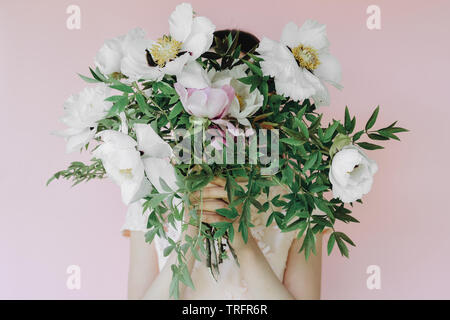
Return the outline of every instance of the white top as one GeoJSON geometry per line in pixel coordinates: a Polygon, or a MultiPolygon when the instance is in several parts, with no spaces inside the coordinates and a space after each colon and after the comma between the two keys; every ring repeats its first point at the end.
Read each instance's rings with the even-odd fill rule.
{"type": "MultiPolygon", "coordinates": [[[[229,258],[224,260],[219,266],[220,274],[217,283],[212,276],[204,261],[200,262],[196,260],[192,274],[192,279],[195,286],[195,290],[187,288],[185,292],[185,299],[251,299],[247,291],[246,284],[241,276],[239,268],[232,257],[231,253],[227,252],[229,258]]],[[[292,242],[296,234],[295,232],[282,233],[274,221],[268,228],[265,225],[270,212],[265,212],[258,214],[256,209],[252,207],[251,215],[254,226],[250,230],[258,245],[274,272],[280,280],[283,280],[284,273],[289,250],[292,242]]],[[[147,217],[142,214],[142,207],[140,202],[136,202],[129,206],[125,224],[122,229],[126,229],[134,231],[146,231],[147,217]]],[[[167,240],[158,238],[157,235],[154,239],[158,254],[160,271],[166,262],[167,258],[163,257],[163,250],[168,244],[167,240]]],[[[168,231],[170,237],[177,240],[179,237],[175,229],[169,226],[168,231]]],[[[271,188],[271,197],[281,192],[283,189],[271,188]]],[[[241,236],[237,231],[235,236],[241,236]]],[[[261,198],[261,203],[265,198],[261,198]]]]}

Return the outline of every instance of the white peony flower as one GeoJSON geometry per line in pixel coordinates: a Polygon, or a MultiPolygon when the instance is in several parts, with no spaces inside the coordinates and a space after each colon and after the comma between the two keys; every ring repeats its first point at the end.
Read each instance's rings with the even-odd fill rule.
{"type": "Polygon", "coordinates": [[[332,185],[333,197],[341,199],[345,204],[359,199],[370,191],[373,181],[373,175],[377,172],[378,168],[376,162],[368,158],[360,148],[354,145],[347,145],[333,157],[332,163],[329,174],[329,178],[332,185]]]}
{"type": "Polygon", "coordinates": [[[218,88],[207,87],[202,89],[184,88],[181,84],[175,83],[174,87],[180,98],[180,100],[185,110],[190,114],[199,118],[208,118],[212,120],[222,119],[228,112],[235,95],[234,89],[228,85],[218,88]]]}
{"type": "Polygon", "coordinates": [[[95,60],[95,65],[103,74],[108,75],[121,71],[121,64],[124,54],[125,49],[129,46],[131,42],[145,38],[145,33],[141,28],[137,28],[128,32],[128,34],[124,35],[111,39],[106,40],[104,44],[100,49],[97,54],[95,60]]]}
{"type": "Polygon", "coordinates": [[[93,87],[88,87],[79,93],[69,97],[64,104],[65,115],[60,120],[70,128],[54,133],[58,135],[65,137],[67,141],[66,152],[68,153],[81,150],[95,135],[98,121],[104,118],[109,110],[112,106],[112,102],[104,101],[107,97],[111,96],[111,89],[103,84],[93,87]]]}
{"type": "Polygon", "coordinates": [[[257,90],[250,91],[251,86],[245,84],[237,79],[248,76],[245,71],[248,67],[245,65],[239,65],[230,70],[225,70],[217,72],[212,69],[209,73],[211,81],[213,87],[224,85],[228,83],[235,91],[235,97],[230,107],[228,116],[237,119],[239,123],[250,128],[251,124],[247,118],[255,114],[263,104],[264,100],[264,96],[257,90]]]}
{"type": "Polygon", "coordinates": [[[129,43],[125,49],[125,53],[124,58],[121,63],[121,69],[122,73],[133,79],[160,80],[165,74],[176,75],[181,75],[184,66],[187,62],[196,59],[210,48],[213,40],[213,34],[215,27],[210,20],[204,17],[195,17],[191,4],[183,3],[176,7],[175,11],[171,15],[169,19],[170,34],[164,36],[156,41],[144,39],[137,39],[129,43]]]}
{"type": "Polygon", "coordinates": [[[153,129],[149,124],[135,124],[134,128],[136,133],[138,148],[142,153],[142,159],[147,177],[155,188],[161,193],[168,192],[161,187],[160,178],[164,180],[169,187],[173,190],[177,190],[175,170],[170,162],[170,158],[172,155],[172,150],[168,143],[163,140],[153,129]]]}
{"type": "Polygon", "coordinates": [[[137,144],[136,141],[126,134],[112,130],[107,130],[99,133],[98,135],[104,141],[93,153],[94,157],[100,159],[109,177],[120,186],[123,202],[127,205],[142,198],[151,191],[151,185],[145,176],[144,171],[144,166],[139,152],[136,148],[137,144]]]}
{"type": "Polygon", "coordinates": [[[237,79],[248,76],[245,71],[249,68],[245,65],[240,65],[228,70],[216,71],[212,68],[208,73],[198,62],[192,61],[187,64],[182,75],[178,78],[178,82],[187,88],[202,89],[209,87],[214,88],[222,88],[225,86],[233,87],[235,95],[227,113],[228,116],[237,119],[239,123],[245,126],[252,126],[247,118],[251,116],[262,106],[264,99],[263,95],[257,90],[250,92],[250,86],[245,84],[237,79]]]}
{"type": "Polygon", "coordinates": [[[261,61],[261,67],[264,74],[274,77],[277,92],[289,97],[294,100],[300,101],[305,99],[312,98],[317,106],[329,104],[329,94],[324,82],[327,82],[338,88],[341,88],[341,68],[339,63],[336,58],[329,53],[329,44],[326,33],[326,26],[315,21],[311,20],[307,20],[300,29],[296,24],[291,22],[286,25],[283,31],[280,43],[267,38],[263,38],[257,50],[265,61],[261,61]]]}

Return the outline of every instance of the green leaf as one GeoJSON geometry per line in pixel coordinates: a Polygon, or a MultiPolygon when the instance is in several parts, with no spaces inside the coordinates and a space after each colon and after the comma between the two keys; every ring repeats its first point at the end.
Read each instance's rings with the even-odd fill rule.
{"type": "Polygon", "coordinates": [[[357,145],[364,149],[369,150],[371,150],[384,149],[384,147],[378,145],[365,142],[361,142],[357,143],[357,145]]]}
{"type": "MultiPolygon", "coordinates": [[[[177,300],[179,299],[179,277],[174,268],[172,268],[172,271],[173,275],[172,280],[170,284],[169,290],[169,294],[172,298],[173,296],[175,300],[177,300]]],[[[172,265],[172,267],[177,267],[176,266],[176,265],[172,265]]]]}
{"type": "Polygon", "coordinates": [[[182,277],[180,279],[184,284],[192,289],[195,289],[194,286],[191,276],[188,269],[186,265],[184,265],[181,269],[181,273],[182,277]]]}
{"type": "Polygon", "coordinates": [[[135,96],[136,100],[141,111],[145,114],[149,116],[153,115],[152,114],[149,110],[149,106],[147,103],[145,98],[142,94],[138,93],[135,96]]]}
{"type": "Polygon", "coordinates": [[[114,89],[127,93],[134,93],[133,89],[129,86],[124,84],[118,83],[120,84],[111,85],[110,88],[114,89]]]}
{"type": "Polygon", "coordinates": [[[228,236],[230,241],[232,242],[234,238],[234,227],[232,223],[230,223],[228,229],[228,236]]]}
{"type": "Polygon", "coordinates": [[[337,235],[335,235],[336,240],[337,244],[342,256],[344,256],[348,258],[349,256],[348,248],[347,247],[343,240],[337,235]]]}
{"type": "Polygon", "coordinates": [[[299,140],[292,138],[282,138],[281,140],[280,138],[280,142],[288,144],[294,146],[300,146],[304,144],[306,142],[304,141],[299,140]]]}
{"type": "Polygon", "coordinates": [[[80,74],[78,74],[80,78],[84,80],[85,82],[90,83],[97,83],[102,82],[102,81],[95,79],[90,78],[80,74]]]}
{"type": "Polygon", "coordinates": [[[284,228],[282,231],[283,232],[290,232],[299,229],[305,229],[307,224],[307,221],[303,219],[299,219],[284,228]]]}
{"type": "Polygon", "coordinates": [[[398,133],[405,132],[409,132],[409,130],[404,128],[391,126],[383,129],[380,130],[385,131],[387,131],[391,133],[398,133]]]}
{"type": "Polygon", "coordinates": [[[354,242],[345,234],[341,232],[335,232],[336,236],[337,237],[341,238],[348,243],[353,246],[355,246],[354,242]]]}
{"type": "MultiPolygon", "coordinates": [[[[381,137],[389,139],[389,138],[394,139],[399,141],[400,139],[394,134],[388,130],[380,129],[382,130],[378,130],[378,132],[381,136],[381,137]]],[[[370,138],[370,135],[369,136],[370,138]]]]}
{"type": "Polygon", "coordinates": [[[116,101],[111,108],[108,113],[107,117],[113,116],[120,113],[124,111],[129,102],[127,96],[122,96],[122,98],[116,101]]]}
{"type": "Polygon", "coordinates": [[[248,241],[248,228],[246,224],[241,219],[241,223],[240,221],[238,231],[241,232],[242,237],[244,241],[244,243],[247,243],[248,241]]]}
{"type": "Polygon", "coordinates": [[[262,94],[264,98],[263,103],[263,107],[266,106],[268,99],[268,85],[267,81],[262,81],[260,89],[261,93],[262,94]]]}
{"type": "Polygon", "coordinates": [[[261,77],[260,77],[256,75],[253,75],[251,76],[240,78],[238,80],[243,83],[249,85],[259,85],[261,81],[261,77]]]}
{"type": "Polygon", "coordinates": [[[326,201],[316,197],[314,198],[314,202],[320,210],[328,214],[332,214],[331,209],[329,207],[329,203],[326,201]]]}
{"type": "Polygon", "coordinates": [[[382,141],[389,140],[389,138],[379,134],[371,133],[367,135],[369,136],[368,137],[373,140],[377,140],[382,141]]]}
{"type": "Polygon", "coordinates": [[[364,130],[360,130],[362,131],[359,131],[353,135],[352,141],[355,142],[362,136],[363,133],[364,135],[364,130]]]}
{"type": "Polygon", "coordinates": [[[300,250],[300,251],[304,250],[305,252],[305,258],[307,261],[309,257],[311,252],[316,253],[316,249],[315,238],[313,233],[311,229],[309,229],[306,231],[306,235],[304,239],[303,244],[300,250]]]}
{"type": "Polygon", "coordinates": [[[314,165],[317,160],[318,154],[317,152],[316,152],[312,154],[306,162],[303,168],[303,173],[307,173],[305,172],[310,169],[314,165]]]}
{"type": "Polygon", "coordinates": [[[164,257],[167,257],[172,252],[175,247],[172,245],[170,245],[164,249],[163,253],[164,257]]]}
{"type": "Polygon", "coordinates": [[[347,105],[345,108],[345,119],[344,126],[347,132],[350,133],[351,127],[352,127],[350,114],[347,105]]]}
{"type": "Polygon", "coordinates": [[[164,191],[170,193],[174,191],[175,190],[172,190],[162,177],[159,177],[159,182],[161,186],[164,191]]]}
{"type": "Polygon", "coordinates": [[[339,125],[340,124],[339,121],[334,121],[334,122],[331,126],[326,129],[324,134],[323,141],[325,142],[329,141],[332,137],[334,133],[339,125]]]}
{"type": "Polygon", "coordinates": [[[157,90],[161,91],[162,94],[167,95],[176,95],[176,92],[174,88],[165,82],[161,81],[154,83],[154,88],[157,90]]]}
{"type": "Polygon", "coordinates": [[[111,96],[105,99],[105,101],[112,102],[116,102],[125,98],[127,98],[127,99],[129,98],[122,96],[124,95],[115,95],[111,96]]]}
{"type": "Polygon", "coordinates": [[[365,129],[366,131],[373,127],[374,123],[375,124],[379,111],[379,106],[377,106],[377,107],[374,111],[366,124],[365,129]]]}
{"type": "Polygon", "coordinates": [[[152,229],[147,232],[146,232],[145,236],[145,240],[147,243],[151,243],[152,242],[154,238],[157,233],[158,229],[156,228],[152,228],[152,229]]]}
{"type": "Polygon", "coordinates": [[[247,53],[247,55],[255,61],[257,62],[264,61],[262,60],[264,59],[259,56],[257,56],[251,53],[247,53]]]}
{"type": "MultiPolygon", "coordinates": [[[[309,133],[308,129],[305,124],[301,121],[299,121],[299,124],[298,122],[301,131],[303,135],[304,135],[306,139],[309,139],[309,133]]],[[[296,118],[295,118],[296,120],[298,119],[296,118]]]]}
{"type": "Polygon", "coordinates": [[[102,77],[98,74],[91,68],[89,66],[89,69],[91,73],[94,78],[95,79],[100,82],[105,82],[106,79],[103,77],[102,77]]]}
{"type": "Polygon", "coordinates": [[[254,64],[248,61],[244,60],[243,61],[249,68],[253,73],[254,74],[260,77],[263,77],[263,74],[261,68],[260,68],[254,64]]]}
{"type": "Polygon", "coordinates": [[[310,186],[309,190],[311,193],[316,193],[325,191],[329,189],[329,187],[328,186],[316,183],[310,186]]]}
{"type": "Polygon", "coordinates": [[[225,217],[229,219],[235,219],[238,215],[237,209],[233,208],[235,210],[223,208],[221,209],[217,209],[216,212],[220,215],[225,217]]]}
{"type": "Polygon", "coordinates": [[[155,208],[157,206],[164,200],[168,197],[169,194],[165,193],[159,193],[157,194],[153,194],[151,195],[152,199],[150,200],[149,205],[151,208],[155,208]]]}
{"type": "Polygon", "coordinates": [[[336,234],[332,233],[329,238],[328,241],[327,245],[327,249],[328,255],[330,255],[334,246],[336,240],[335,235],[336,234]]]}
{"type": "Polygon", "coordinates": [[[168,116],[169,120],[171,120],[177,117],[183,110],[183,106],[180,100],[173,108],[168,116]]]}
{"type": "MultiPolygon", "coordinates": [[[[313,120],[310,126],[309,130],[311,133],[315,131],[320,125],[322,117],[323,117],[323,114],[321,114],[313,120]]],[[[307,116],[310,115],[312,114],[307,114],[307,116]]]]}
{"type": "Polygon", "coordinates": [[[308,106],[306,104],[305,106],[301,108],[301,109],[297,115],[297,119],[299,120],[303,120],[302,119],[306,111],[308,106]]]}

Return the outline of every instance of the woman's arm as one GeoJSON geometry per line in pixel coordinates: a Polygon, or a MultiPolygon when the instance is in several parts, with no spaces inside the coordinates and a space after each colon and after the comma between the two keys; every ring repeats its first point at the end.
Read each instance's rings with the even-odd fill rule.
{"type": "MultiPolygon", "coordinates": [[[[153,299],[158,300],[169,299],[169,288],[172,278],[172,272],[170,266],[176,262],[176,255],[173,251],[169,257],[163,269],[159,271],[157,250],[153,241],[151,244],[145,243],[145,232],[137,231],[131,231],[130,240],[130,263],[128,281],[128,299],[153,299]]],[[[189,250],[187,257],[187,263],[190,273],[193,266],[194,259],[189,250]]],[[[194,228],[188,228],[187,232],[192,236],[195,231],[194,228]]],[[[180,291],[180,297],[182,297],[185,286],[181,284],[180,291]]]]}
{"type": "Polygon", "coordinates": [[[249,233],[247,245],[244,243],[240,234],[236,235],[232,245],[236,252],[240,266],[241,273],[247,284],[248,290],[252,298],[252,299],[265,300],[291,300],[295,298],[280,281],[270,266],[264,255],[259,248],[251,233],[249,233]]]}
{"type": "Polygon", "coordinates": [[[316,240],[316,255],[312,254],[309,257],[307,262],[303,253],[299,253],[303,240],[294,240],[289,251],[283,282],[285,286],[296,299],[320,299],[321,277],[322,251],[322,240],[324,233],[322,233],[317,235],[316,240]]]}
{"type": "MultiPolygon", "coordinates": [[[[169,293],[169,289],[172,278],[172,274],[171,265],[176,263],[177,256],[174,250],[173,251],[162,269],[145,292],[142,299],[149,300],[166,300],[170,299],[169,293]]],[[[190,250],[186,253],[186,262],[188,269],[189,273],[191,273],[195,260],[190,250]]],[[[197,228],[189,226],[186,232],[182,234],[183,240],[185,235],[186,234],[192,237],[195,235],[197,228]]],[[[180,284],[179,293],[180,298],[183,298],[185,288],[187,287],[183,284],[180,284]]]]}
{"type": "Polygon", "coordinates": [[[154,242],[150,245],[145,242],[145,232],[139,231],[130,231],[130,256],[128,280],[128,299],[141,299],[148,288],[157,276],[159,272],[158,263],[158,258],[154,242]]]}

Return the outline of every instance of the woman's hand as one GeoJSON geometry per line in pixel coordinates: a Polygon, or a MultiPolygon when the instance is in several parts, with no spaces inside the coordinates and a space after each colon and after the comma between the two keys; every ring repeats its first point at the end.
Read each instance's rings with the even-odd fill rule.
{"type": "Polygon", "coordinates": [[[216,210],[220,209],[229,208],[229,204],[225,187],[225,181],[220,178],[215,178],[213,181],[203,188],[201,192],[197,191],[191,194],[190,198],[191,204],[196,206],[198,215],[202,215],[202,222],[209,223],[209,224],[217,222],[230,222],[230,220],[218,214],[217,214],[216,210]]]}

